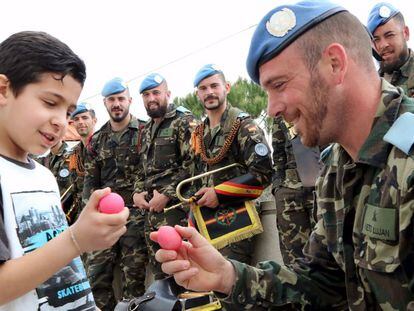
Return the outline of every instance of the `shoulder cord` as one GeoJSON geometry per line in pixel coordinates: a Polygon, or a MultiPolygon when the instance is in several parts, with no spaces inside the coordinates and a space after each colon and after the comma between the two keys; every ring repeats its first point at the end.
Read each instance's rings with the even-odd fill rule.
{"type": "Polygon", "coordinates": [[[198,140],[201,150],[201,157],[203,161],[209,165],[213,165],[221,162],[228,151],[241,125],[241,121],[238,117],[234,122],[232,126],[231,130],[225,141],[223,146],[217,155],[211,158],[207,156],[206,148],[204,142],[204,123],[200,124],[195,130],[196,136],[198,140]]]}

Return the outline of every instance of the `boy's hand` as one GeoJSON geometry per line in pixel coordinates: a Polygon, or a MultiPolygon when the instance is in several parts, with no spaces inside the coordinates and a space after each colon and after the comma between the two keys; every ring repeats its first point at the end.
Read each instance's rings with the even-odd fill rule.
{"type": "Polygon", "coordinates": [[[88,252],[98,250],[107,249],[117,242],[120,237],[126,232],[126,225],[129,214],[129,210],[125,206],[122,211],[116,214],[106,214],[98,212],[98,204],[100,199],[111,192],[109,187],[104,189],[94,191],[85,207],[82,211],[78,219],[71,227],[76,240],[82,252],[88,252]]]}
{"type": "MultiPolygon", "coordinates": [[[[183,227],[176,225],[175,228],[182,238],[189,240],[183,243],[178,251],[161,249],[156,252],[156,260],[162,263],[162,270],[166,273],[174,276],[175,281],[180,285],[188,289],[198,291],[210,291],[212,290],[228,294],[230,293],[236,278],[234,269],[231,263],[224,258],[213,246],[192,227],[183,227]]],[[[151,232],[150,238],[157,243],[157,232],[151,232]]]]}

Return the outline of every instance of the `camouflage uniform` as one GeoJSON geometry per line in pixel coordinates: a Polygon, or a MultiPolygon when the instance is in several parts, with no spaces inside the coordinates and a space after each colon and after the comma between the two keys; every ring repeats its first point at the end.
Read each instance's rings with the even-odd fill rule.
{"type": "MultiPolygon", "coordinates": [[[[92,192],[98,188],[111,187],[112,191],[121,195],[127,206],[132,207],[133,182],[139,161],[140,138],[144,124],[133,116],[125,130],[121,132],[112,132],[109,121],[98,131],[93,135],[84,165],[86,173],[84,181],[83,196],[84,203],[86,203],[92,192]]],[[[144,294],[145,268],[147,257],[144,234],[144,219],[138,209],[130,208],[130,214],[127,226],[127,231],[111,249],[89,253],[86,264],[89,278],[96,303],[103,310],[113,310],[116,303],[112,286],[115,262],[119,260],[121,269],[122,287],[122,294],[126,299],[144,294]]]]}
{"type": "MultiPolygon", "coordinates": [[[[227,299],[232,300],[241,310],[243,306],[256,310],[286,303],[290,301],[299,302],[309,309],[319,310],[326,309],[332,310],[347,307],[351,310],[414,310],[414,272],[413,268],[414,256],[414,151],[412,146],[408,154],[383,139],[385,133],[389,132],[391,126],[401,114],[408,112],[414,113],[414,102],[388,83],[383,80],[381,102],[378,108],[372,130],[354,162],[340,145],[335,144],[322,156],[325,166],[316,185],[318,197],[318,221],[304,250],[306,259],[298,260],[289,269],[271,261],[260,263],[258,269],[239,263],[233,262],[236,270],[237,281],[231,294],[227,299]]],[[[407,130],[413,133],[413,123],[407,130]]]]}
{"type": "MultiPolygon", "coordinates": [[[[158,124],[152,120],[148,121],[144,129],[142,144],[140,166],[139,171],[136,176],[134,191],[135,193],[148,192],[147,201],[152,198],[152,192],[156,190],[170,198],[168,205],[172,205],[179,202],[176,196],[176,187],[179,182],[191,176],[191,168],[192,162],[189,151],[192,128],[196,125],[194,118],[190,111],[182,107],[176,108],[172,105],[169,105],[168,110],[161,122],[158,124]]],[[[162,271],[159,263],[155,261],[155,252],[159,249],[159,245],[150,240],[149,236],[150,232],[158,230],[160,226],[179,224],[185,226],[187,225],[187,211],[177,208],[164,213],[146,211],[145,216],[145,234],[150,264],[155,280],[166,277],[162,271]]]]}
{"type": "Polygon", "coordinates": [[[62,199],[62,207],[66,215],[71,208],[73,203],[73,186],[71,189],[72,181],[72,175],[69,169],[69,159],[71,152],[67,143],[63,142],[56,155],[51,152],[45,157],[36,158],[36,162],[37,161],[49,169],[53,174],[56,178],[59,188],[61,197],[64,193],[65,195],[62,199]],[[67,190],[70,188],[69,192],[67,190]]]}
{"type": "Polygon", "coordinates": [[[69,168],[71,173],[71,177],[73,185],[73,192],[72,190],[73,198],[73,203],[71,208],[68,212],[68,218],[69,223],[75,222],[83,208],[82,198],[83,184],[85,173],[84,162],[87,156],[87,149],[81,141],[72,149],[71,155],[69,157],[69,168]]]}
{"type": "MultiPolygon", "coordinates": [[[[249,173],[253,174],[263,187],[267,187],[271,183],[272,167],[270,151],[267,145],[263,132],[254,122],[250,116],[238,109],[233,107],[229,103],[221,118],[220,125],[210,129],[208,117],[204,121],[204,135],[203,140],[206,147],[207,156],[211,158],[217,155],[223,147],[226,138],[230,133],[233,123],[237,118],[241,118],[241,125],[231,145],[229,150],[221,161],[216,164],[210,165],[203,162],[200,156],[196,156],[196,168],[197,174],[213,170],[235,163],[240,163],[244,167],[234,167],[208,176],[202,179],[202,186],[209,187],[213,187],[239,176],[249,173]],[[268,150],[267,155],[261,156],[255,152],[255,147],[260,143],[264,144],[268,150]]],[[[219,250],[225,257],[247,263],[251,262],[253,251],[252,237],[239,242],[235,242],[219,250]]]]}
{"type": "Polygon", "coordinates": [[[409,57],[405,64],[391,74],[390,75],[380,70],[379,72],[380,76],[385,78],[389,82],[393,85],[403,88],[405,94],[406,94],[410,97],[414,97],[414,52],[409,48],[409,57]]]}
{"type": "Polygon", "coordinates": [[[297,137],[293,130],[293,126],[285,122],[282,117],[274,118],[272,139],[273,153],[273,157],[275,173],[273,180],[272,191],[275,197],[277,214],[276,220],[279,236],[280,248],[283,258],[284,264],[291,264],[297,258],[303,257],[302,249],[308,239],[315,222],[313,214],[313,195],[314,187],[304,187],[301,181],[298,171],[292,144],[292,139],[297,137]]]}
{"type": "Polygon", "coordinates": [[[35,159],[40,163],[49,169],[53,174],[56,177],[61,195],[70,187],[71,183],[68,158],[70,154],[69,145],[65,142],[63,142],[56,155],[49,151],[49,154],[44,157],[40,157],[35,159]]]}

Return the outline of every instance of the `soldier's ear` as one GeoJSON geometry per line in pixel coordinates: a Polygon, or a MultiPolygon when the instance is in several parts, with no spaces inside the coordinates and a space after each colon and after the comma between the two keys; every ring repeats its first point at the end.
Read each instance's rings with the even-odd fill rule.
{"type": "Polygon", "coordinates": [[[410,34],[409,29],[409,27],[408,26],[404,26],[403,31],[403,33],[405,41],[408,41],[409,39],[410,34]]]}
{"type": "Polygon", "coordinates": [[[227,94],[230,92],[231,88],[231,84],[228,82],[226,82],[225,85],[225,87],[227,94]]]}

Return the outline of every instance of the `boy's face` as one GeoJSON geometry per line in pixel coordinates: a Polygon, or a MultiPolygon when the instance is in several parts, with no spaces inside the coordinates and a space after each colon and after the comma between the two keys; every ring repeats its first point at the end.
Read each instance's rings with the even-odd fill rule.
{"type": "Polygon", "coordinates": [[[10,88],[6,75],[0,75],[0,153],[4,155],[26,163],[28,154],[39,155],[44,153],[58,142],[63,136],[67,127],[69,114],[74,110],[82,88],[80,83],[67,74],[61,81],[59,74],[46,73],[41,76],[40,82],[28,84],[16,98],[10,88]]]}

